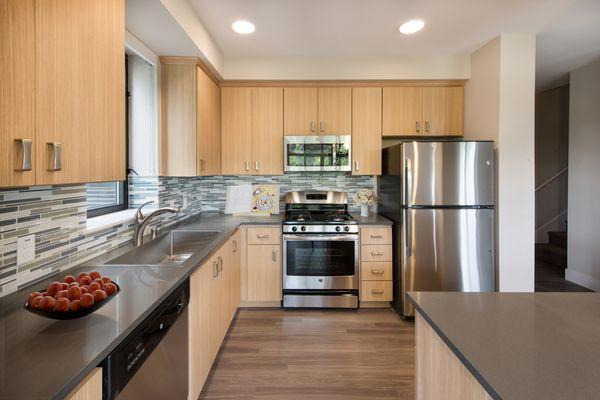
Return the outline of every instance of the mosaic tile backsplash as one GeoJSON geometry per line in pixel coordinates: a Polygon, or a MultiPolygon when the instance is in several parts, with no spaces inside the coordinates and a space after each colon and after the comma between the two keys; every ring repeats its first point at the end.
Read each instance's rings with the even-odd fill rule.
{"type": "MultiPolygon", "coordinates": [[[[55,273],[74,266],[130,242],[133,234],[133,221],[129,221],[94,230],[87,230],[85,185],[70,186],[44,186],[0,191],[0,297],[55,273]],[[17,266],[17,237],[35,234],[36,251],[34,261],[17,266]]],[[[363,188],[375,190],[375,177],[361,177],[336,173],[292,173],[281,176],[255,176],[239,177],[235,176],[195,177],[129,177],[129,193],[130,207],[135,208],[147,201],[152,201],[159,206],[173,206],[183,209],[178,215],[167,214],[153,224],[164,227],[180,221],[200,212],[224,212],[227,186],[248,183],[270,183],[279,185],[281,195],[290,190],[327,189],[347,191],[350,195],[363,188]]],[[[351,203],[351,209],[357,211],[357,207],[351,203]]],[[[283,199],[279,206],[284,209],[283,199]]]]}

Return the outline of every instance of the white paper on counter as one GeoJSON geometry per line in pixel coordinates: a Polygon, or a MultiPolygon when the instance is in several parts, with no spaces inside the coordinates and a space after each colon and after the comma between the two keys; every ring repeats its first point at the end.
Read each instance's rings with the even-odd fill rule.
{"type": "Polygon", "coordinates": [[[226,214],[243,214],[251,212],[253,196],[252,185],[244,185],[228,186],[227,191],[225,211],[226,214]]]}

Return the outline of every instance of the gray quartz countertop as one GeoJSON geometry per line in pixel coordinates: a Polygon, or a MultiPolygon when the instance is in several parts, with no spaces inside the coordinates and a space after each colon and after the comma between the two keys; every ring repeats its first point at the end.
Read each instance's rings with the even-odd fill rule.
{"type": "MultiPolygon", "coordinates": [[[[78,382],[92,370],[167,297],[211,256],[235,231],[242,224],[256,224],[280,225],[284,215],[262,217],[239,217],[213,213],[200,215],[176,225],[173,229],[219,230],[220,234],[206,247],[192,256],[182,266],[170,267],[97,265],[116,257],[131,249],[132,245],[125,246],[14,293],[0,298],[0,400],[25,399],[29,400],[62,398],[76,386],[78,382]],[[59,321],[47,319],[27,312],[23,307],[29,292],[46,287],[49,283],[70,274],[76,276],[79,272],[97,270],[103,275],[110,276],[121,287],[121,292],[95,313],[77,320],[59,321]]],[[[355,215],[361,224],[386,224],[391,222],[375,214],[365,219],[355,215]]]]}
{"type": "Polygon", "coordinates": [[[69,392],[95,367],[167,297],[212,255],[235,231],[242,224],[280,224],[282,216],[256,217],[237,217],[218,214],[203,215],[179,224],[176,228],[208,230],[221,230],[220,234],[203,250],[195,254],[181,266],[173,267],[127,266],[93,266],[127,251],[131,246],[118,249],[78,267],[73,268],[0,299],[0,400],[35,399],[61,399],[69,392]],[[76,276],[79,272],[97,270],[103,275],[109,276],[120,285],[121,291],[104,306],[94,313],[80,319],[63,321],[47,319],[25,311],[23,307],[29,292],[46,287],[48,283],[69,274],[76,276]]]}
{"type": "Polygon", "coordinates": [[[413,292],[408,294],[411,302],[494,399],[600,399],[600,369],[597,364],[600,359],[600,293],[469,293],[413,292]]]}
{"type": "Polygon", "coordinates": [[[353,217],[362,225],[392,225],[393,223],[392,221],[376,213],[372,213],[367,217],[361,217],[359,213],[351,213],[352,217],[353,217]]]}

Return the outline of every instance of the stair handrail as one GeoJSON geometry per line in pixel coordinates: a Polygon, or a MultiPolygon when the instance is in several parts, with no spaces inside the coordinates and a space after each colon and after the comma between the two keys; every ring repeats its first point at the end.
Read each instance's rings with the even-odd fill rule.
{"type": "Polygon", "coordinates": [[[564,209],[566,210],[563,210],[553,217],[545,222],[535,229],[536,233],[542,230],[559,219],[565,216],[565,214],[568,214],[568,209],[564,209]]]}
{"type": "Polygon", "coordinates": [[[537,187],[535,188],[535,192],[537,192],[548,185],[568,171],[568,167],[566,167],[545,181],[537,187]]]}

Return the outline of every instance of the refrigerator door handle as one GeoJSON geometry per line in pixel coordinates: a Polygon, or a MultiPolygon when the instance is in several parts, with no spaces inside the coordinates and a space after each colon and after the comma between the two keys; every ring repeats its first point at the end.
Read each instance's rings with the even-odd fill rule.
{"type": "Polygon", "coordinates": [[[405,211],[405,225],[406,233],[405,231],[406,245],[407,247],[406,251],[406,255],[407,261],[412,255],[412,229],[411,216],[409,211],[405,211]]]}

